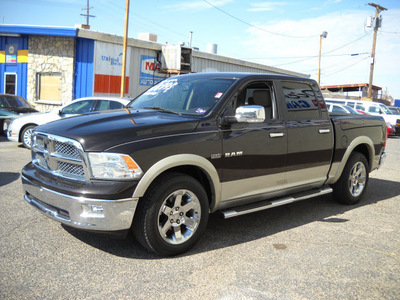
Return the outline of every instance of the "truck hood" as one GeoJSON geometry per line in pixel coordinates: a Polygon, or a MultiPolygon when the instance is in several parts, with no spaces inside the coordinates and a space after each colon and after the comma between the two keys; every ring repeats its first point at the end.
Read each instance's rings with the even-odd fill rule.
{"type": "Polygon", "coordinates": [[[194,131],[198,124],[199,119],[195,117],[178,115],[150,110],[144,109],[121,109],[112,111],[100,112],[96,112],[63,119],[48,123],[37,127],[37,131],[69,138],[79,141],[82,145],[85,151],[105,151],[110,148],[116,146],[126,143],[154,137],[159,137],[163,135],[169,135],[194,131]]]}

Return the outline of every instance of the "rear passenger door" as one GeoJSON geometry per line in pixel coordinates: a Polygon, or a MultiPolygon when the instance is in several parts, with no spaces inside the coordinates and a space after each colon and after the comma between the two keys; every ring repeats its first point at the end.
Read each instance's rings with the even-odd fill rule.
{"type": "Polygon", "coordinates": [[[305,81],[281,81],[283,94],[286,103],[285,124],[287,129],[288,139],[287,169],[286,180],[290,186],[299,190],[311,188],[314,186],[319,186],[327,179],[327,175],[330,168],[333,151],[333,129],[326,107],[319,89],[316,83],[305,81]]]}

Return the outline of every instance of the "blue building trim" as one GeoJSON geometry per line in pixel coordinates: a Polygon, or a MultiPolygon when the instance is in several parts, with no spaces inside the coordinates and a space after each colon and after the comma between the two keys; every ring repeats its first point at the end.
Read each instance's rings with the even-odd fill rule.
{"type": "Polygon", "coordinates": [[[48,27],[40,26],[18,25],[0,25],[0,33],[10,34],[27,35],[38,35],[59,36],[72,37],[76,37],[78,32],[77,28],[67,27],[48,27]]]}
{"type": "MultiPolygon", "coordinates": [[[[27,96],[27,83],[28,63],[18,63],[14,64],[0,63],[0,93],[5,93],[5,87],[4,85],[5,81],[5,74],[10,73],[15,73],[17,77],[16,88],[16,95],[26,98],[27,96]]],[[[0,36],[0,51],[5,51],[7,44],[13,44],[17,46],[17,50],[28,50],[29,42],[29,37],[25,35],[22,35],[18,37],[10,36],[0,36]]]]}
{"type": "Polygon", "coordinates": [[[76,40],[76,50],[75,69],[74,88],[75,98],[88,97],[93,95],[93,87],[94,77],[93,73],[94,53],[94,45],[95,41],[90,39],[78,38],[76,40]]]}

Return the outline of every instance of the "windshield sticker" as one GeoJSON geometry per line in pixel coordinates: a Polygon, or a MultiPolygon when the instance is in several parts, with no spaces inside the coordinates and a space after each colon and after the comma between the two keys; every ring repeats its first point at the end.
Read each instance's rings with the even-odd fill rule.
{"type": "Polygon", "coordinates": [[[219,92],[215,95],[215,99],[216,98],[218,99],[222,97],[223,93],[219,92]]]}
{"type": "Polygon", "coordinates": [[[196,111],[196,113],[201,114],[205,114],[206,112],[206,110],[201,108],[198,108],[196,111]]]}
{"type": "Polygon", "coordinates": [[[144,95],[155,95],[161,93],[165,93],[171,89],[178,84],[178,81],[175,79],[171,79],[173,80],[167,80],[162,82],[151,88],[146,92],[145,91],[144,95]]]}

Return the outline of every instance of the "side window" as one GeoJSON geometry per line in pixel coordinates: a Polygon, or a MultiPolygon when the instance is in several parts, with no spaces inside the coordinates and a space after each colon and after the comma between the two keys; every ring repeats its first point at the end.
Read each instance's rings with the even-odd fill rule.
{"type": "Polygon", "coordinates": [[[87,101],[83,101],[75,102],[65,107],[64,108],[62,111],[63,114],[81,114],[89,112],[93,103],[93,101],[91,101],[85,100],[87,101]]]}
{"type": "Polygon", "coordinates": [[[360,110],[365,112],[366,110],[365,106],[364,106],[361,104],[357,104],[356,106],[356,110],[360,110]]]}
{"type": "Polygon", "coordinates": [[[332,113],[345,114],[347,113],[347,111],[341,107],[339,106],[334,105],[332,109],[332,113]]]}
{"type": "Polygon", "coordinates": [[[95,111],[102,111],[110,109],[109,106],[110,108],[110,101],[106,100],[98,100],[96,104],[96,106],[94,110],[95,111]]]}
{"type": "Polygon", "coordinates": [[[125,106],[121,103],[116,101],[110,101],[109,108],[110,109],[118,109],[123,107],[125,106]]]}
{"type": "Polygon", "coordinates": [[[346,105],[351,107],[354,108],[355,107],[355,103],[353,102],[347,102],[347,104],[346,105]]]}
{"type": "Polygon", "coordinates": [[[303,120],[316,119],[320,117],[319,102],[311,86],[305,83],[301,82],[296,82],[282,81],[282,86],[286,102],[288,114],[288,119],[301,119],[303,120]]]}
{"type": "Polygon", "coordinates": [[[369,107],[368,112],[373,113],[377,113],[379,114],[380,112],[380,108],[377,106],[372,105],[372,106],[369,107]]]}
{"type": "Polygon", "coordinates": [[[254,83],[247,86],[238,94],[236,101],[235,109],[241,106],[254,105],[263,106],[265,111],[266,119],[272,119],[276,117],[275,108],[274,95],[271,88],[272,84],[261,82],[257,82],[259,83],[254,83]]]}

